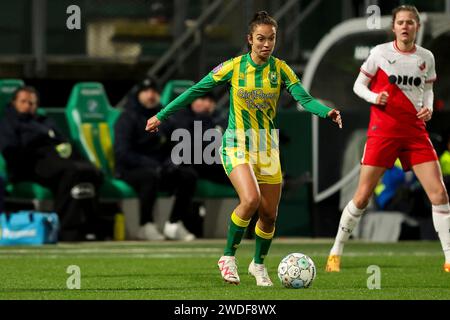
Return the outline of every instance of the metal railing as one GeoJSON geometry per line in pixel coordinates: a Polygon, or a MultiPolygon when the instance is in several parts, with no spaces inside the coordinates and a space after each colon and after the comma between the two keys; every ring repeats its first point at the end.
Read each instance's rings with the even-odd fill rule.
{"type": "MultiPolygon", "coordinates": [[[[205,9],[192,26],[191,26],[179,37],[156,63],[147,71],[146,76],[154,78],[160,83],[166,83],[170,78],[193,53],[202,44],[202,35],[207,22],[216,14],[215,18],[209,24],[209,26],[214,26],[220,23],[230,11],[234,9],[239,2],[238,0],[230,0],[226,1],[222,0],[215,0],[205,9]],[[224,2],[226,2],[224,7],[223,8],[224,2]]],[[[127,95],[121,99],[117,107],[121,107],[125,104],[127,95]]],[[[133,87],[130,91],[131,91],[135,88],[133,87]]]]}

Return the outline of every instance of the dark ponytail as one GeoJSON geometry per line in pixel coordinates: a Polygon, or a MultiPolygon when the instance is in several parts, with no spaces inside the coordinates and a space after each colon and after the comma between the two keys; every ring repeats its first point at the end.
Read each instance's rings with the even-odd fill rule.
{"type": "MultiPolygon", "coordinates": [[[[270,25],[278,29],[278,25],[275,19],[274,19],[265,11],[258,11],[260,12],[256,12],[253,18],[250,22],[248,28],[248,35],[252,35],[256,26],[261,25],[270,25]]],[[[251,47],[250,44],[248,42],[248,48],[250,51],[251,47]]]]}

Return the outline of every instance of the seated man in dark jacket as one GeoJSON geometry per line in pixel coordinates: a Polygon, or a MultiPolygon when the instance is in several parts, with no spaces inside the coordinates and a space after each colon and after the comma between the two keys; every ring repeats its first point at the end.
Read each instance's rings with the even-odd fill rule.
{"type": "Polygon", "coordinates": [[[136,237],[143,240],[161,240],[165,238],[175,240],[192,240],[196,237],[186,229],[182,220],[192,212],[193,208],[192,200],[195,192],[197,177],[195,170],[189,166],[175,165],[171,160],[170,132],[162,125],[159,132],[150,134],[144,130],[146,125],[147,119],[154,115],[161,110],[160,97],[156,84],[152,79],[147,79],[139,85],[138,91],[130,95],[129,100],[115,127],[115,142],[114,146],[116,163],[116,173],[118,177],[124,180],[132,186],[138,194],[140,202],[140,219],[141,227],[136,237]],[[160,190],[175,193],[175,202],[171,212],[170,220],[165,223],[162,235],[155,225],[153,218],[153,210],[157,195],[160,190]]]}
{"type": "Polygon", "coordinates": [[[220,161],[219,150],[222,144],[222,136],[227,127],[228,118],[228,114],[222,114],[216,107],[216,103],[215,96],[211,93],[207,93],[205,96],[195,99],[188,108],[181,109],[174,114],[166,123],[170,130],[183,129],[189,132],[190,139],[187,141],[183,140],[179,143],[188,143],[187,147],[191,147],[191,159],[188,159],[193,165],[199,176],[199,178],[209,180],[213,182],[232,186],[220,161]],[[218,133],[209,141],[203,138],[207,130],[213,130],[218,133]],[[199,154],[195,158],[195,153],[199,154]]]}
{"type": "Polygon", "coordinates": [[[38,105],[38,92],[32,87],[27,86],[18,89],[14,94],[11,104],[7,106],[4,117],[0,124],[0,149],[6,162],[10,182],[35,181],[50,189],[54,196],[54,209],[60,217],[60,229],[59,240],[70,241],[84,240],[86,235],[94,233],[98,200],[97,191],[102,181],[101,173],[89,162],[77,155],[68,141],[59,131],[51,119],[36,113],[38,105]]]}

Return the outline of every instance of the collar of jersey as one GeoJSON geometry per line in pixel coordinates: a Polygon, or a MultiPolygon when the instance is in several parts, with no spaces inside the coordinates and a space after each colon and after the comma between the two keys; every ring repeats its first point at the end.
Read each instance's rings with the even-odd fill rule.
{"type": "Polygon", "coordinates": [[[393,43],[394,49],[398,52],[405,55],[409,55],[415,53],[417,49],[415,43],[414,46],[411,50],[407,51],[404,51],[400,49],[397,45],[396,40],[394,40],[393,43]]]}
{"type": "Polygon", "coordinates": [[[254,68],[259,69],[265,68],[269,63],[272,58],[272,56],[270,56],[268,60],[264,64],[260,65],[257,64],[252,60],[250,52],[248,53],[247,54],[247,59],[248,61],[254,68]]]}

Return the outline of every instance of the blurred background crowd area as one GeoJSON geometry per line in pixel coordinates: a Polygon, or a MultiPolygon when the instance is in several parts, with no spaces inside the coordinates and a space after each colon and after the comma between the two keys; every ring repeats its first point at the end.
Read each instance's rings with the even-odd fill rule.
{"type": "MultiPolygon", "coordinates": [[[[300,75],[318,41],[336,25],[351,18],[368,16],[367,7],[372,4],[379,5],[382,15],[389,15],[392,9],[407,1],[329,0],[171,0],[17,0],[0,3],[0,77],[5,78],[21,78],[42,92],[42,106],[61,106],[65,104],[73,84],[78,81],[94,80],[102,82],[109,94],[112,105],[116,105],[135,82],[140,80],[150,71],[162,82],[176,78],[197,80],[219,63],[241,53],[246,47],[247,24],[256,10],[265,10],[279,20],[279,30],[277,48],[275,54],[288,62],[300,75]],[[67,22],[73,12],[67,13],[67,7],[77,5],[80,9],[80,29],[68,30],[67,22]]],[[[423,12],[445,12],[450,7],[447,0],[418,0],[407,2],[414,4],[423,12]]]]}
{"type": "MultiPolygon", "coordinates": [[[[437,151],[441,155],[448,146],[446,138],[450,125],[450,65],[446,61],[450,55],[450,0],[245,0],[18,0],[0,2],[0,79],[21,79],[27,84],[36,87],[40,93],[40,104],[50,115],[65,121],[59,112],[50,112],[65,109],[72,89],[79,82],[102,82],[112,107],[122,108],[127,95],[139,82],[150,76],[158,81],[162,89],[170,80],[183,79],[196,82],[221,62],[247,51],[247,24],[257,10],[266,10],[278,21],[279,27],[274,55],[286,61],[293,68],[312,95],[342,110],[345,130],[336,131],[334,126],[323,121],[316,125],[309,114],[297,111],[296,105],[286,92],[281,95],[277,120],[283,137],[281,148],[283,167],[293,185],[287,187],[280,206],[279,231],[281,235],[333,236],[339,219],[342,203],[346,203],[357,181],[354,168],[359,165],[369,112],[368,104],[354,95],[352,89],[360,67],[373,46],[393,39],[389,26],[392,9],[402,4],[414,4],[423,16],[422,31],[418,37],[421,45],[431,50],[435,55],[438,80],[435,85],[435,115],[427,127],[437,151]],[[374,15],[366,10],[372,5],[377,5],[383,18],[381,29],[368,29],[367,20],[374,15]],[[80,29],[68,29],[67,22],[76,19],[68,8],[75,5],[79,8],[80,29]]],[[[218,108],[226,112],[228,107],[227,87],[215,88],[218,108]]]]}

